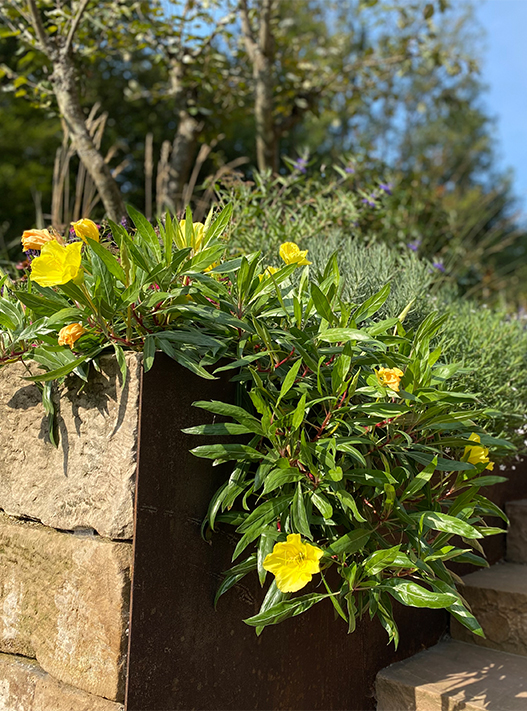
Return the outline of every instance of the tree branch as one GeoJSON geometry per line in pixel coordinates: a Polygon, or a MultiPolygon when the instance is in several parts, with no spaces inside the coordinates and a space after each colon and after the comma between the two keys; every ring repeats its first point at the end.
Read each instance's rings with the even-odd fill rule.
{"type": "Polygon", "coordinates": [[[230,22],[234,17],[234,13],[230,12],[218,21],[216,25],[208,37],[202,41],[201,45],[195,50],[192,53],[193,58],[197,58],[203,54],[205,50],[210,46],[215,38],[224,26],[230,22]]]}
{"type": "Polygon", "coordinates": [[[247,52],[252,62],[253,62],[258,51],[258,47],[250,21],[247,0],[240,0],[239,6],[242,30],[247,52]]]}
{"type": "Polygon", "coordinates": [[[90,0],[81,0],[76,16],[73,19],[67,36],[66,41],[62,49],[63,54],[67,54],[70,50],[74,36],[77,30],[83,15],[90,0]]]}
{"type": "Polygon", "coordinates": [[[28,0],[29,8],[33,27],[42,50],[49,58],[51,54],[51,49],[48,36],[46,32],[38,9],[35,0],[28,0]]]}

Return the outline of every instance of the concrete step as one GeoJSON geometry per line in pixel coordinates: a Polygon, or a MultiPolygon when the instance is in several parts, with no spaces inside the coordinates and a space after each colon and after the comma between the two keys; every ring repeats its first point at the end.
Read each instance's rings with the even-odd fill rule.
{"type": "Polygon", "coordinates": [[[527,499],[506,503],[506,512],[510,520],[510,526],[507,535],[507,559],[512,562],[524,564],[527,564],[527,499]]]}
{"type": "Polygon", "coordinates": [[[473,613],[480,623],[486,635],[485,639],[474,635],[454,619],[451,620],[451,633],[453,638],[463,641],[515,654],[527,656],[527,565],[508,563],[499,563],[487,569],[483,569],[463,577],[464,586],[458,588],[471,607],[473,613]]]}
{"type": "Polygon", "coordinates": [[[377,711],[527,711],[527,660],[523,657],[480,647],[452,640],[441,643],[406,660],[392,665],[380,671],[376,680],[377,711]]]}

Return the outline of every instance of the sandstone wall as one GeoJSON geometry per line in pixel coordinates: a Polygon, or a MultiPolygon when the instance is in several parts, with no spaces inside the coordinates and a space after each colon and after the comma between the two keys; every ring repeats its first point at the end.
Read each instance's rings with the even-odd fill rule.
{"type": "MultiPolygon", "coordinates": [[[[141,356],[127,353],[128,376],[123,387],[116,358],[109,356],[101,358],[101,373],[93,371],[87,384],[73,377],[55,393],[59,442],[58,449],[49,442],[48,420],[41,403],[41,396],[37,386],[22,379],[28,373],[22,362],[0,368],[0,508],[10,515],[30,517],[57,529],[93,528],[102,536],[117,539],[131,539],[133,532],[133,503],[138,431],[138,412],[141,366],[141,356]]],[[[36,366],[31,371],[39,372],[36,366]]]]}
{"type": "Polygon", "coordinates": [[[128,376],[124,385],[114,357],[102,357],[100,372],[90,374],[90,382],[81,388],[82,382],[72,377],[54,393],[60,447],[56,448],[49,440],[47,419],[37,386],[21,378],[28,372],[20,362],[0,369],[0,707],[4,711],[118,711],[124,698],[132,557],[133,509],[138,436],[141,356],[127,353],[128,376]]]}

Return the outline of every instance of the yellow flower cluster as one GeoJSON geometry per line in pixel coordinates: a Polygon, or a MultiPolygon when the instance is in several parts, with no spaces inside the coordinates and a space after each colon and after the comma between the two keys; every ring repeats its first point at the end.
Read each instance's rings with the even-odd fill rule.
{"type": "Polygon", "coordinates": [[[313,575],[320,572],[320,558],[324,555],[322,550],[301,540],[300,534],[288,534],[286,542],[280,542],[275,545],[272,552],[264,558],[263,568],[275,575],[277,588],[283,592],[295,592],[306,586],[311,580],[313,575]]]}
{"type": "Polygon", "coordinates": [[[486,469],[493,470],[494,466],[494,462],[490,461],[488,448],[483,446],[477,446],[480,444],[481,440],[480,436],[476,433],[472,433],[469,438],[472,441],[476,442],[477,445],[465,447],[463,458],[463,460],[475,465],[483,463],[487,463],[486,469]]]}
{"type": "Polygon", "coordinates": [[[404,374],[403,371],[398,368],[381,368],[376,371],[376,375],[379,382],[382,386],[388,387],[396,392],[399,392],[399,387],[400,381],[404,374]]]}
{"type": "MultiPolygon", "coordinates": [[[[82,274],[81,265],[81,256],[82,242],[76,242],[66,245],[58,234],[47,229],[38,230],[34,229],[24,231],[21,240],[24,251],[31,250],[37,250],[41,252],[40,256],[36,257],[31,264],[31,279],[41,286],[48,287],[64,284],[73,279],[77,279],[82,274]]],[[[100,242],[98,226],[90,219],[84,218],[71,223],[77,237],[86,243],[87,238],[100,242]]]]}

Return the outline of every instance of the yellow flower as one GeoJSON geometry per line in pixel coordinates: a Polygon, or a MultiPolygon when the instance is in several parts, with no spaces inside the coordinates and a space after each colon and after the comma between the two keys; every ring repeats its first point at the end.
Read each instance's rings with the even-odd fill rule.
{"type": "Polygon", "coordinates": [[[302,542],[299,534],[289,534],[286,542],[280,542],[275,545],[272,552],[264,558],[263,568],[275,575],[278,589],[283,592],[297,592],[311,581],[313,575],[320,572],[320,566],[319,561],[323,554],[322,550],[312,545],[302,542]]]}
{"type": "Polygon", "coordinates": [[[281,245],[279,252],[280,256],[287,265],[291,264],[306,265],[312,264],[306,258],[309,250],[300,250],[297,244],[293,242],[286,242],[281,245]]]}
{"type": "Polygon", "coordinates": [[[275,267],[271,266],[266,267],[266,268],[263,273],[258,275],[259,280],[261,281],[270,277],[271,275],[276,273],[279,269],[275,267]]]}
{"type": "Polygon", "coordinates": [[[81,256],[82,242],[76,242],[63,246],[52,240],[43,246],[40,256],[34,259],[31,265],[31,279],[41,286],[46,287],[64,284],[77,277],[81,270],[81,256]]]}
{"type": "Polygon", "coordinates": [[[182,246],[191,246],[195,253],[200,250],[203,240],[205,232],[205,227],[203,223],[199,222],[194,222],[192,225],[192,230],[191,245],[186,245],[186,220],[184,219],[179,222],[180,239],[182,246]]]}
{"type": "Polygon", "coordinates": [[[74,229],[76,236],[83,240],[86,244],[86,237],[98,242],[100,241],[99,231],[96,224],[91,220],[87,218],[83,218],[79,220],[71,223],[74,229]]]}
{"type": "Polygon", "coordinates": [[[25,251],[30,250],[41,250],[44,244],[54,239],[53,235],[46,229],[39,230],[38,228],[24,231],[21,238],[23,250],[25,251]]]}
{"type": "MultiPolygon", "coordinates": [[[[483,463],[487,463],[486,469],[493,470],[494,466],[494,462],[490,461],[488,456],[489,452],[488,448],[481,446],[466,446],[464,451],[463,460],[475,465],[483,463]]],[[[469,438],[472,441],[479,443],[481,442],[480,436],[476,433],[472,433],[469,438]]]]}
{"type": "Polygon", "coordinates": [[[58,345],[61,346],[68,345],[71,349],[74,344],[86,331],[83,326],[79,323],[74,323],[64,327],[59,331],[58,338],[58,345]]]}
{"type": "Polygon", "coordinates": [[[386,386],[397,392],[399,391],[399,385],[400,381],[404,374],[399,368],[380,368],[376,373],[377,378],[382,386],[386,386]]]}

